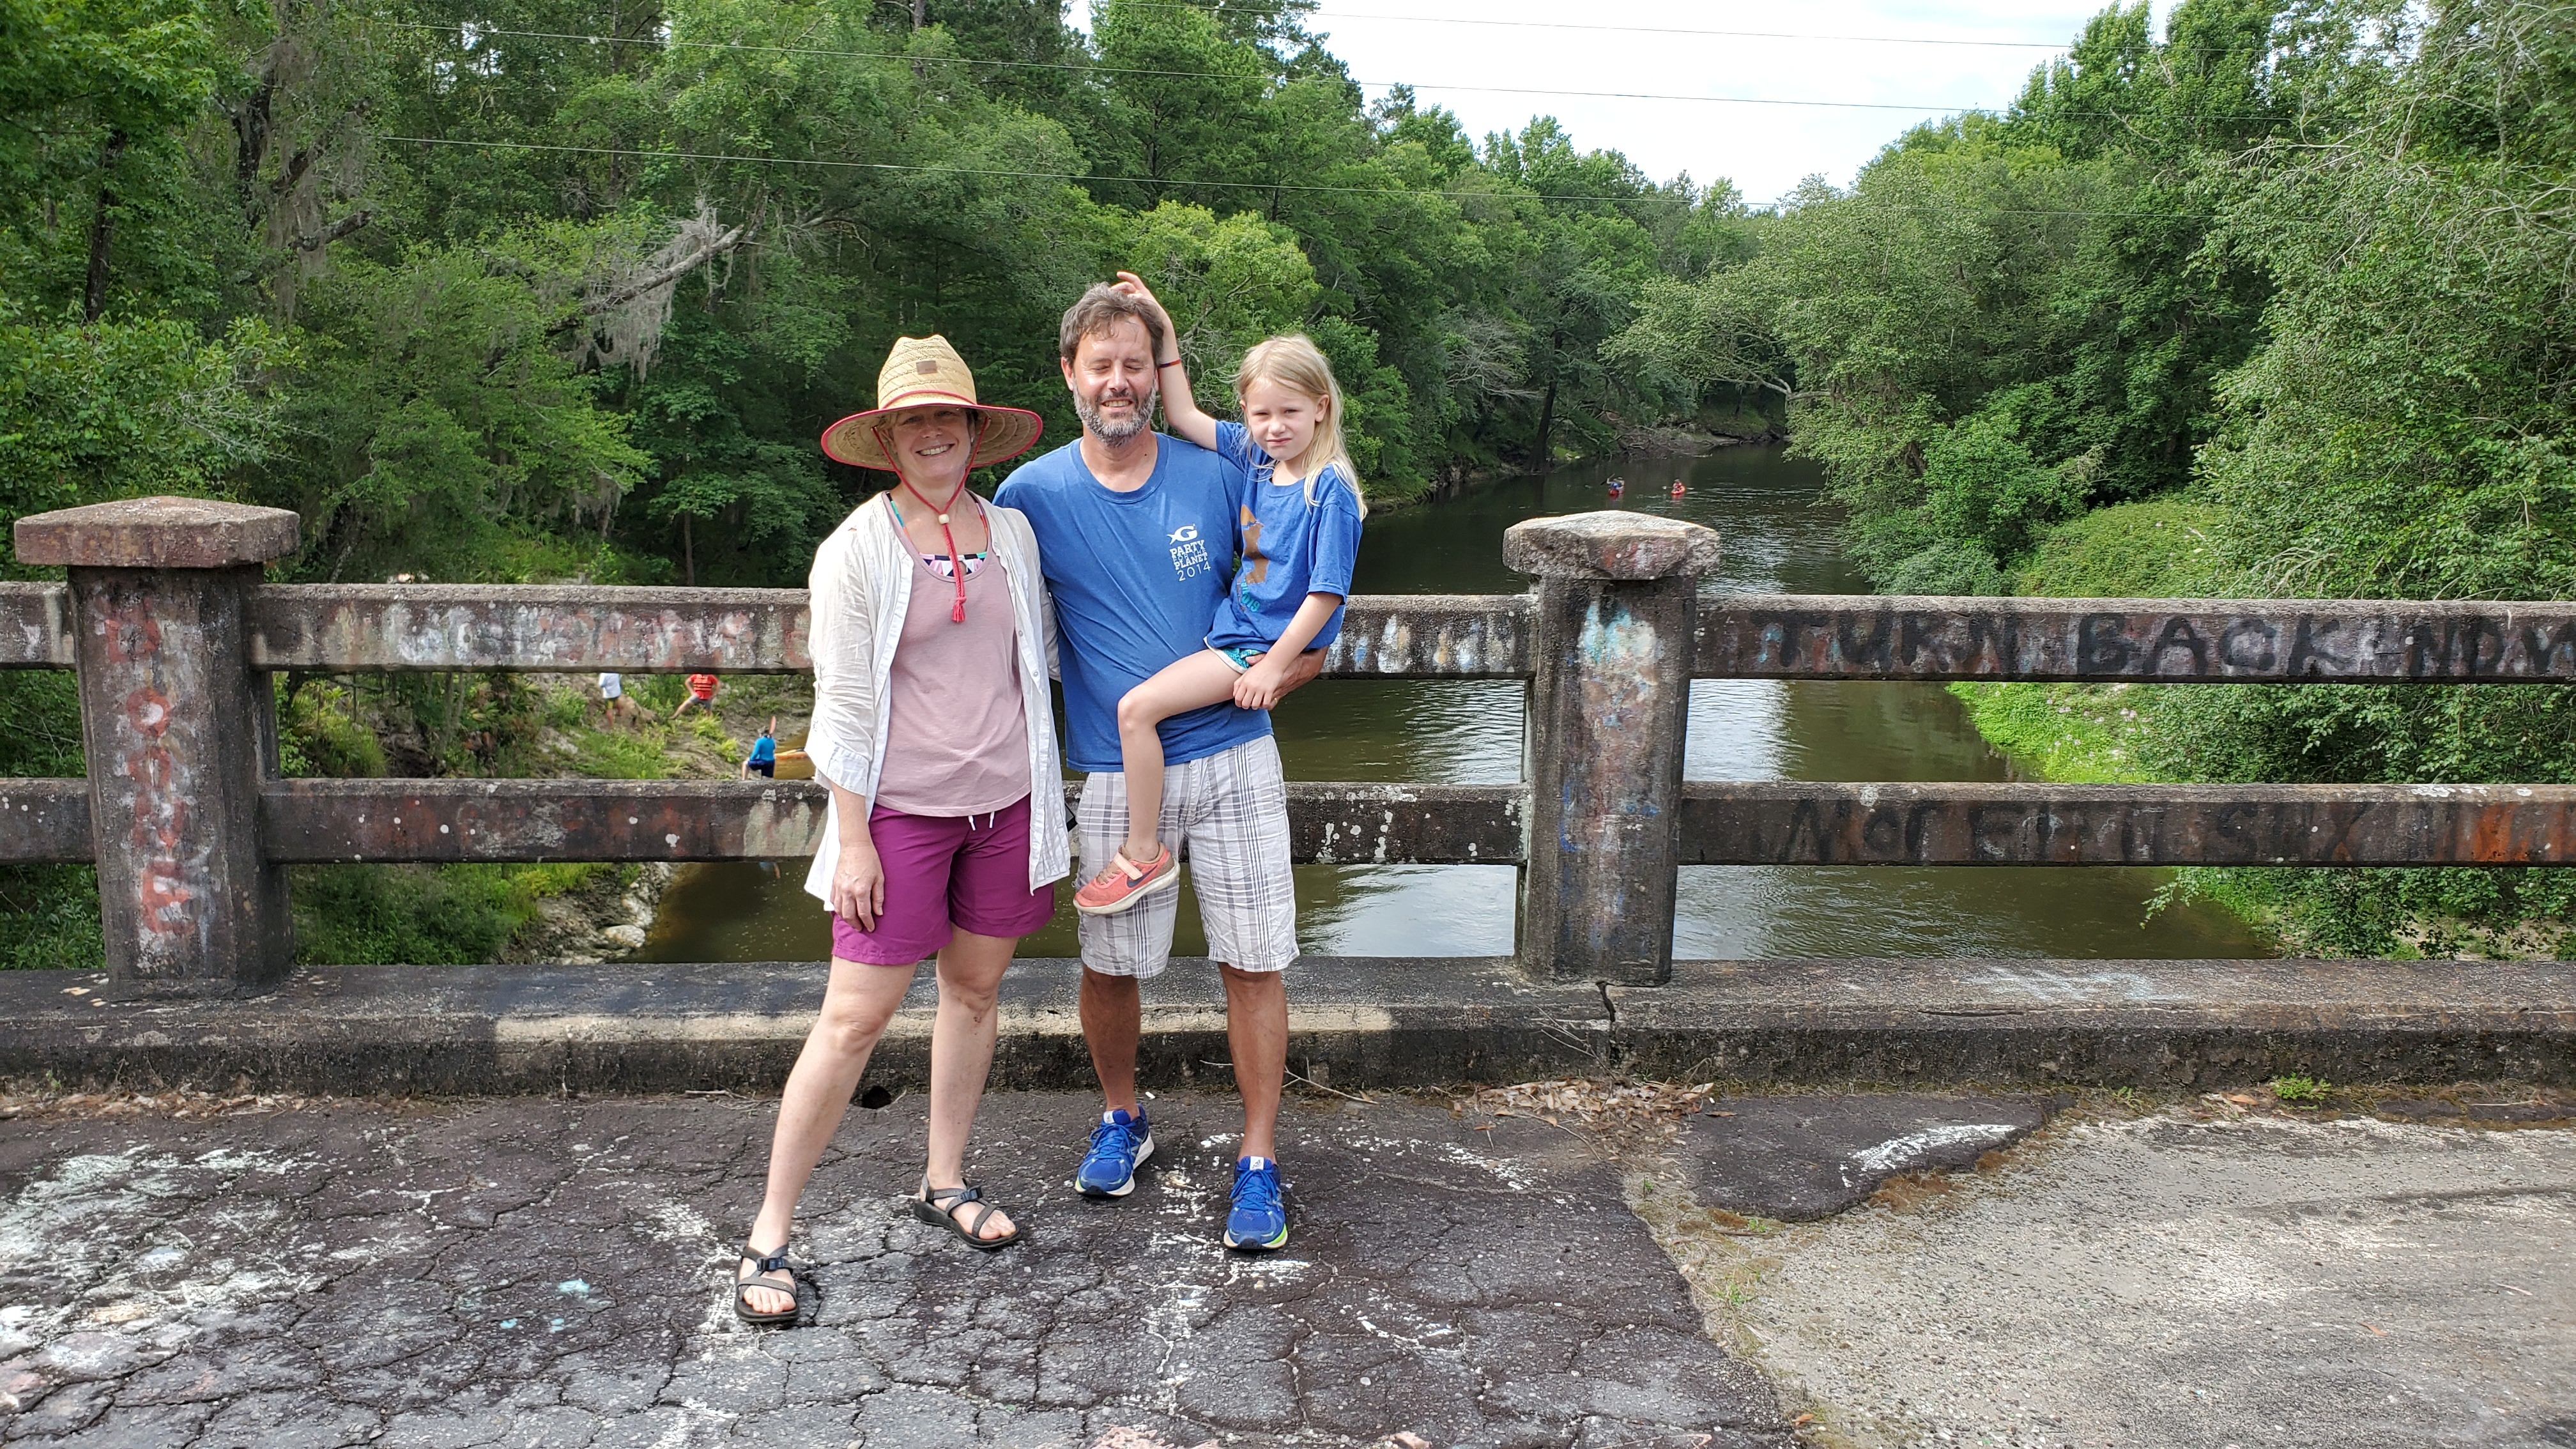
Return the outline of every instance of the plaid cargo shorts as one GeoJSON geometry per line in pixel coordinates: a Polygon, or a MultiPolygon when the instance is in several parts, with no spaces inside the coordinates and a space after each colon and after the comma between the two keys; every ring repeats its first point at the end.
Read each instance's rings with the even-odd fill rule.
{"type": "MultiPolygon", "coordinates": [[[[1177,845],[1188,864],[1211,957],[1245,972],[1284,970],[1297,953],[1291,850],[1282,768],[1275,741],[1267,735],[1224,751],[1167,768],[1158,836],[1177,845]]],[[[1162,973],[1169,960],[1179,893],[1166,889],[1118,915],[1080,917],[1079,941],[1085,968],[1106,975],[1147,979],[1162,973]]],[[[1129,810],[1123,773],[1091,773],[1077,808],[1078,843],[1086,874],[1117,852],[1126,834],[1129,810]]]]}

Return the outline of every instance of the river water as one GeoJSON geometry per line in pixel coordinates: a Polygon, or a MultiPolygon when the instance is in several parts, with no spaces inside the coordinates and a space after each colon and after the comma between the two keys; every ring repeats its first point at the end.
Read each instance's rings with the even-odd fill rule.
{"type": "MultiPolygon", "coordinates": [[[[2148,918],[2148,901],[2170,873],[2146,869],[2014,867],[1868,868],[1684,867],[1674,946],[1680,958],[1747,959],[1825,956],[2244,957],[2274,954],[2268,940],[2223,911],[2189,903],[2148,918]]],[[[1696,459],[1630,459],[1480,485],[1441,503],[1387,513],[1368,524],[1355,593],[1513,592],[1529,582],[1501,565],[1501,534],[1511,523],[1533,516],[1617,507],[1698,521],[1721,533],[1726,563],[1709,587],[1726,592],[1859,593],[1869,586],[1838,545],[1839,514],[1825,499],[1817,470],[1772,448],[1739,447],[1696,459]],[[1616,473],[1630,479],[1625,499],[1609,500],[1603,484],[1616,473]],[[1665,496],[1676,475],[1688,479],[1684,498],[1665,496]]],[[[2014,764],[1984,743],[1944,687],[1920,683],[1725,680],[1694,684],[1685,773],[1696,780],[1974,781],[2014,779],[2014,764]]],[[[1520,778],[1524,686],[1515,681],[1320,681],[1291,696],[1273,717],[1289,779],[1504,783],[1520,778]]],[[[1350,955],[1504,955],[1513,951],[1515,869],[1505,866],[1310,866],[1297,869],[1301,948],[1310,953],[1350,955]]],[[[666,896],[641,961],[819,960],[828,954],[828,924],[820,905],[801,893],[803,864],[729,863],[688,868],[666,896]]],[[[1055,921],[1021,946],[1027,956],[1076,955],[1068,889],[1055,921]]],[[[1177,951],[1203,953],[1194,900],[1183,899],[1177,951]]]]}

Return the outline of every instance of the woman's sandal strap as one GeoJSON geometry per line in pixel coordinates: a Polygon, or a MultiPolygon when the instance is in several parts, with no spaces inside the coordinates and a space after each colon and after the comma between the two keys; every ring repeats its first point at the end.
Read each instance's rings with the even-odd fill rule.
{"type": "Polygon", "coordinates": [[[1016,1240],[1020,1234],[1016,1224],[1010,1233],[994,1238],[984,1237],[982,1229],[992,1216],[1001,1211],[1000,1205],[983,1201],[980,1188],[969,1186],[940,1189],[931,1188],[925,1181],[922,1194],[915,1201],[938,1216],[950,1230],[973,1245],[982,1248],[998,1248],[1016,1240]],[[980,1209],[970,1222],[961,1222],[956,1215],[956,1208],[975,1203],[980,1209]]]}
{"type": "Polygon", "coordinates": [[[745,1321],[762,1325],[784,1323],[794,1320],[801,1312],[801,1307],[793,1305],[785,1309],[767,1310],[752,1306],[746,1294],[754,1288],[795,1297],[796,1288],[792,1281],[789,1285],[772,1284],[763,1280],[771,1273],[787,1273],[793,1277],[784,1243],[776,1252],[762,1253],[746,1241],[740,1249],[739,1258],[755,1265],[751,1276],[743,1278],[739,1261],[734,1282],[736,1315],[745,1321]]]}

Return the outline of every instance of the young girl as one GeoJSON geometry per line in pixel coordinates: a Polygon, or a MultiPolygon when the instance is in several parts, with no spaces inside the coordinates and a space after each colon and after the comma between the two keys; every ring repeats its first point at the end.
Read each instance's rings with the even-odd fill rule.
{"type": "MultiPolygon", "coordinates": [[[[1168,717],[1228,700],[1245,709],[1269,709],[1280,698],[1286,665],[1305,650],[1329,645],[1337,636],[1366,508],[1343,440],[1343,397],[1325,356],[1301,334],[1270,338],[1247,353],[1235,381],[1244,423],[1220,422],[1197,408],[1178,354],[1177,334],[1164,314],[1164,347],[1176,355],[1156,362],[1166,421],[1173,434],[1223,455],[1249,478],[1238,524],[1240,565],[1206,637],[1207,649],[1172,664],[1122,697],[1118,714],[1129,815],[1124,847],[1074,898],[1085,914],[1114,914],[1177,882],[1175,857],[1157,838],[1165,764],[1157,726],[1168,717]]],[[[1138,276],[1121,272],[1119,288],[1162,310],[1138,276]]]]}

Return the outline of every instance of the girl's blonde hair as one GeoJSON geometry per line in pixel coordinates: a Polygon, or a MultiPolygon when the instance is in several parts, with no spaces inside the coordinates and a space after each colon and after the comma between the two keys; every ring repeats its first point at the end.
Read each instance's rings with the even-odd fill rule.
{"type": "Polygon", "coordinates": [[[1271,337],[1248,350],[1233,381],[1239,403],[1252,383],[1266,379],[1325,404],[1315,437],[1303,458],[1297,459],[1308,504],[1316,502],[1315,479],[1327,467],[1334,468],[1351,491],[1360,516],[1367,517],[1367,503],[1346,445],[1344,430],[1345,399],[1325,355],[1310,338],[1300,333],[1271,337]]]}

